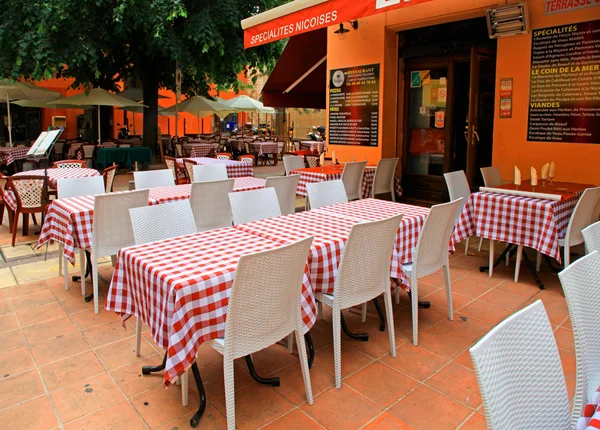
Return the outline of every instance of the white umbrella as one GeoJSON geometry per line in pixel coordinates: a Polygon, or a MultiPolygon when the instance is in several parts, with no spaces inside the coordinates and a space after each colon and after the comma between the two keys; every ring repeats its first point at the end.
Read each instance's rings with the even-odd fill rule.
{"type": "MultiPolygon", "coordinates": [[[[137,105],[139,106],[134,106],[117,108],[117,110],[121,110],[129,112],[138,113],[145,113],[144,111],[145,107],[142,105],[137,105]]],[[[167,109],[160,106],[158,106],[158,116],[162,116],[171,117],[175,116],[175,113],[167,109]]]]}
{"type": "Polygon", "coordinates": [[[262,102],[245,95],[241,95],[239,96],[223,102],[224,104],[228,106],[237,112],[253,112],[269,114],[274,114],[276,113],[275,109],[269,107],[265,107],[262,102]]]}
{"type": "Polygon", "coordinates": [[[177,104],[166,109],[167,111],[174,112],[177,107],[177,112],[185,112],[195,114],[198,120],[198,128],[200,132],[200,118],[209,115],[216,114],[222,118],[234,111],[233,109],[223,103],[213,101],[201,96],[194,96],[196,97],[191,97],[177,104]]]}
{"type": "Polygon", "coordinates": [[[142,106],[132,100],[115,94],[99,88],[94,88],[88,93],[79,94],[48,103],[48,105],[53,105],[59,107],[65,107],[69,108],[85,106],[97,106],[98,112],[98,142],[101,143],[100,118],[100,106],[125,107],[142,106]]]}
{"type": "Polygon", "coordinates": [[[12,82],[8,80],[0,80],[0,101],[6,102],[8,119],[9,144],[12,148],[12,125],[10,109],[10,100],[19,100],[23,99],[27,100],[40,99],[46,99],[59,96],[61,95],[53,91],[27,84],[18,82],[12,82]]]}

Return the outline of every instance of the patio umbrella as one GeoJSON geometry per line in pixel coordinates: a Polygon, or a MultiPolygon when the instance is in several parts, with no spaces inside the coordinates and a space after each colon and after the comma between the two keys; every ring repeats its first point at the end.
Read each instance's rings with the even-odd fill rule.
{"type": "MultiPolygon", "coordinates": [[[[140,113],[144,114],[145,113],[144,109],[146,108],[142,105],[137,105],[139,106],[134,106],[117,108],[117,110],[121,110],[127,112],[132,112],[134,115],[134,119],[133,123],[134,133],[135,135],[135,114],[140,113]]],[[[158,105],[158,116],[170,117],[174,117],[177,115],[173,112],[169,111],[162,107],[158,105]]]]}
{"type": "Polygon", "coordinates": [[[276,113],[275,109],[269,107],[265,107],[262,102],[245,95],[241,95],[231,99],[222,103],[232,108],[236,112],[253,112],[269,114],[274,114],[276,113]]]}
{"type": "MultiPolygon", "coordinates": [[[[136,88],[132,88],[130,87],[118,93],[118,95],[133,100],[137,102],[143,101],[143,89],[136,88]]],[[[168,97],[158,94],[158,99],[164,98],[168,98],[168,97]]]]}
{"type": "Polygon", "coordinates": [[[196,96],[187,99],[177,104],[166,109],[171,112],[175,112],[176,107],[178,112],[185,112],[195,114],[198,120],[198,129],[200,130],[201,117],[216,114],[222,118],[233,111],[233,109],[222,103],[210,100],[201,96],[196,96]]]}
{"type": "MultiPolygon", "coordinates": [[[[56,115],[56,105],[49,105],[50,102],[58,101],[61,97],[54,97],[50,98],[35,100],[21,100],[11,101],[11,103],[24,107],[43,108],[54,109],[54,118],[56,115]]],[[[74,106],[68,106],[71,108],[82,108],[84,107],[72,105],[74,106]]],[[[61,107],[66,107],[65,105],[61,107]]]]}
{"type": "Polygon", "coordinates": [[[60,96],[60,94],[53,91],[38,87],[29,84],[18,82],[12,82],[9,80],[0,80],[0,101],[6,102],[8,119],[9,145],[12,147],[12,125],[10,109],[10,100],[23,100],[46,99],[60,96]]]}
{"type": "Polygon", "coordinates": [[[53,105],[59,107],[65,107],[69,108],[85,106],[96,106],[98,110],[98,142],[101,143],[100,116],[100,106],[124,107],[143,106],[128,98],[120,96],[99,88],[94,88],[88,93],[83,93],[48,103],[48,105],[53,105]]]}

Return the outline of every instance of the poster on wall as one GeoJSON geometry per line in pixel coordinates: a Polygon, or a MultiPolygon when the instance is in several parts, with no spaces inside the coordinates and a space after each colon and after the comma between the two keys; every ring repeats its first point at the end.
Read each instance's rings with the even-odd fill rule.
{"type": "Polygon", "coordinates": [[[586,143],[600,143],[600,20],[532,30],[532,43],[530,92],[527,141],[586,143]]]}
{"type": "Polygon", "coordinates": [[[329,143],[339,145],[351,145],[378,146],[380,67],[379,63],[370,65],[348,68],[330,70],[329,109],[329,143]]]}

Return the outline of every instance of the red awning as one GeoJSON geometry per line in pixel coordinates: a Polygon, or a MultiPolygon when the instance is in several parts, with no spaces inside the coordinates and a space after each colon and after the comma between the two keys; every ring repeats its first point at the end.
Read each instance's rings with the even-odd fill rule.
{"type": "Polygon", "coordinates": [[[294,0],[294,1],[245,19],[241,23],[244,33],[244,43],[246,49],[330,26],[399,8],[418,4],[431,0],[294,0]]]}
{"type": "Polygon", "coordinates": [[[262,90],[262,100],[265,106],[276,107],[287,107],[325,109],[326,105],[326,96],[327,74],[326,66],[327,42],[327,29],[322,29],[291,37],[288,43],[262,90]]]}

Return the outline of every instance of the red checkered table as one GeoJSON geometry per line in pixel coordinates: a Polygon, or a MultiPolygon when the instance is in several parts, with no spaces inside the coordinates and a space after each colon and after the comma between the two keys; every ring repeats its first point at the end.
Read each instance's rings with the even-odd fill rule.
{"type": "Polygon", "coordinates": [[[30,148],[26,147],[18,146],[20,147],[0,147],[0,164],[5,165],[9,165],[16,161],[16,160],[20,160],[25,159],[28,152],[30,148]]]}
{"type": "Polygon", "coordinates": [[[310,147],[310,151],[320,153],[325,151],[325,142],[313,141],[301,141],[301,147],[297,149],[302,149],[302,146],[308,146],[310,147]]]}
{"type": "Polygon", "coordinates": [[[254,142],[249,144],[249,145],[253,152],[260,156],[267,154],[278,154],[278,144],[275,142],[254,142]]]}
{"type": "MultiPolygon", "coordinates": [[[[93,210],[94,206],[94,195],[53,200],[48,209],[38,242],[38,247],[49,241],[56,241],[64,244],[64,254],[70,262],[75,263],[75,249],[83,249],[90,248],[92,244],[93,210]]],[[[191,184],[152,188],[149,193],[149,205],[161,204],[189,198],[191,184]]],[[[248,177],[246,178],[235,178],[234,191],[244,191],[264,188],[265,179],[248,177]]]]}
{"type": "Polygon", "coordinates": [[[209,143],[191,143],[183,145],[184,149],[190,153],[190,158],[199,158],[209,156],[210,152],[215,150],[214,146],[209,143]]]}
{"type": "MultiPolygon", "coordinates": [[[[307,196],[306,184],[341,179],[343,171],[343,165],[339,165],[337,166],[330,166],[307,168],[292,170],[289,174],[300,174],[297,190],[297,195],[307,196]]],[[[376,166],[367,166],[364,172],[362,184],[362,192],[361,196],[363,199],[371,197],[370,196],[376,170],[376,166]]],[[[395,176],[395,187],[397,196],[402,196],[402,190],[398,176],[395,176]]]]}
{"type": "MultiPolygon", "coordinates": [[[[221,164],[225,164],[229,178],[244,177],[254,177],[253,168],[251,164],[233,160],[221,160],[213,158],[205,158],[201,157],[199,158],[188,158],[189,160],[193,160],[196,164],[200,165],[221,164]]],[[[184,163],[182,158],[178,158],[177,162],[180,167],[185,168],[184,163]]]]}
{"type": "MultiPolygon", "coordinates": [[[[49,187],[56,189],[58,179],[69,178],[76,178],[98,176],[100,175],[98,171],[94,169],[82,168],[75,168],[71,169],[67,168],[49,168],[47,171],[49,187]]],[[[16,209],[16,200],[12,190],[5,190],[5,202],[12,210],[16,209]]],[[[37,170],[33,170],[21,172],[14,174],[13,177],[26,176],[44,176],[44,169],[39,169],[37,170]]]]}
{"type": "MultiPolygon", "coordinates": [[[[164,385],[169,386],[194,363],[200,345],[204,342],[224,336],[228,299],[239,259],[243,255],[274,249],[281,245],[281,241],[273,241],[230,227],[123,249],[119,254],[108,294],[106,309],[120,314],[124,320],[133,315],[140,317],[148,326],[156,343],[167,351],[164,385]]],[[[316,308],[309,270],[307,265],[303,282],[301,307],[306,332],[316,322],[316,308]]]]}
{"type": "MultiPolygon", "coordinates": [[[[76,157],[81,160],[81,154],[76,152],[81,148],[81,146],[85,143],[73,143],[72,145],[71,143],[67,154],[67,159],[75,159],[76,157]]],[[[105,143],[97,145],[98,149],[103,148],[115,148],[118,146],[117,143],[111,142],[105,142],[105,143]]]]}
{"type": "Polygon", "coordinates": [[[564,236],[570,218],[579,197],[580,193],[571,198],[561,201],[556,201],[498,193],[482,192],[475,192],[470,195],[462,211],[451,239],[454,244],[474,235],[483,238],[532,248],[561,262],[558,239],[564,236]]]}

